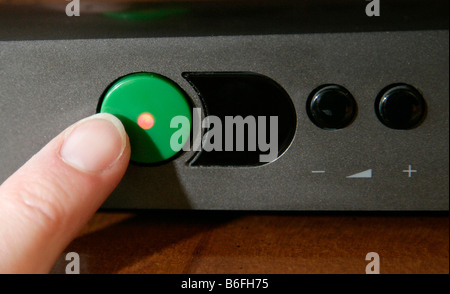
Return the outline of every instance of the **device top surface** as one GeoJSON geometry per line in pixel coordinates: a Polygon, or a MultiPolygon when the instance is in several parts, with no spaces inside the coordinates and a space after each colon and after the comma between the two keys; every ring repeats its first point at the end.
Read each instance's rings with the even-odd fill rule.
{"type": "Polygon", "coordinates": [[[366,6],[371,2],[358,0],[340,1],[336,0],[320,1],[289,1],[285,0],[275,1],[244,1],[240,0],[226,1],[183,1],[117,2],[107,3],[99,1],[80,1],[80,16],[67,17],[66,8],[71,2],[66,1],[54,2],[42,2],[34,4],[12,4],[0,3],[0,40],[47,40],[70,39],[167,37],[192,36],[258,35],[349,32],[422,30],[439,29],[448,29],[448,1],[393,0],[380,2],[380,16],[366,16],[366,6]]]}

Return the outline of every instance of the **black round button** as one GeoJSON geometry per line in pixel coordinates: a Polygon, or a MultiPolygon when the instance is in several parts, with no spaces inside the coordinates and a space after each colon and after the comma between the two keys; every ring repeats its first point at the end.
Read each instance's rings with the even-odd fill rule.
{"type": "Polygon", "coordinates": [[[309,117],[314,124],[323,129],[340,129],[346,127],[355,119],[357,111],[357,105],[355,100],[349,91],[343,87],[338,85],[331,84],[329,85],[324,85],[314,90],[310,95],[307,101],[306,109],[309,117]]]}
{"type": "Polygon", "coordinates": [[[380,121],[389,128],[396,129],[411,129],[416,127],[424,120],[426,113],[426,103],[420,92],[412,86],[405,84],[393,84],[383,89],[377,97],[375,104],[376,113],[380,121]]]}

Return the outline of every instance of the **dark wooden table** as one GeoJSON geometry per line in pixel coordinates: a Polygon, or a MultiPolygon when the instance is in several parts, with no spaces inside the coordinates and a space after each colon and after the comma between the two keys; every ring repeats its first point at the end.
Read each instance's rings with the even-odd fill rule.
{"type": "Polygon", "coordinates": [[[313,213],[218,212],[198,211],[150,211],[141,213],[98,212],[60,258],[52,273],[64,273],[67,262],[64,257],[67,252],[76,251],[80,256],[81,273],[214,273],[231,274],[248,273],[255,274],[288,273],[364,273],[367,263],[365,257],[368,252],[377,252],[380,257],[380,273],[449,273],[449,216],[432,214],[411,214],[313,213]]]}

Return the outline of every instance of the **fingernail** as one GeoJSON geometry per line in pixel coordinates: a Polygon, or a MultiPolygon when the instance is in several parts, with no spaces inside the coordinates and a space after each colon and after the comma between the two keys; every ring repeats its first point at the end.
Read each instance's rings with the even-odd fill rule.
{"type": "Polygon", "coordinates": [[[104,113],[100,113],[82,120],[77,123],[71,128],[66,131],[66,137],[60,150],[60,156],[63,161],[75,168],[84,172],[99,172],[111,166],[122,154],[126,145],[126,132],[120,120],[111,114],[104,113]]]}

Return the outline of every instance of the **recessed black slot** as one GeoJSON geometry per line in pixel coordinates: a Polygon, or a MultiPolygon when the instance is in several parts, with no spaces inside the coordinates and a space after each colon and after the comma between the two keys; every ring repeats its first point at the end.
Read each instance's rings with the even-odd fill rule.
{"type": "MultiPolygon", "coordinates": [[[[215,116],[221,120],[221,129],[222,150],[205,151],[205,147],[192,161],[190,165],[205,166],[256,166],[268,163],[261,160],[261,155],[266,155],[274,150],[262,151],[258,143],[260,138],[258,130],[264,135],[263,128],[264,119],[259,120],[260,116],[265,118],[265,142],[270,143],[270,124],[275,122],[269,117],[276,117],[278,134],[275,159],[282,155],[293,140],[296,128],[297,118],[294,106],[287,92],[275,81],[263,75],[245,72],[191,72],[182,74],[196,90],[204,105],[205,116],[215,116]],[[243,151],[238,151],[237,138],[237,127],[233,124],[233,132],[232,151],[226,151],[227,140],[226,136],[227,119],[241,117],[249,123],[244,126],[244,137],[243,151]],[[252,146],[251,139],[256,141],[256,151],[252,146]],[[255,123],[250,129],[249,124],[255,123]]],[[[209,130],[218,126],[211,125],[209,130]]],[[[240,143],[242,148],[242,139],[240,143]]]]}

